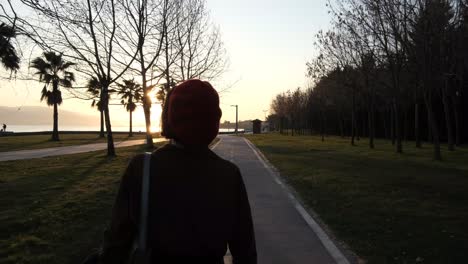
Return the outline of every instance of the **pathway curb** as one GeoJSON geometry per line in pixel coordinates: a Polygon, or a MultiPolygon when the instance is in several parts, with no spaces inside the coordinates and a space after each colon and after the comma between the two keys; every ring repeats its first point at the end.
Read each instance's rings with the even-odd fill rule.
{"type": "Polygon", "coordinates": [[[286,192],[288,197],[293,204],[296,209],[301,216],[308,225],[317,236],[327,251],[337,264],[349,264],[351,263],[340,250],[329,236],[319,224],[314,219],[307,211],[302,204],[296,197],[293,193],[296,193],[281,179],[279,171],[274,167],[257,147],[246,138],[243,139],[249,147],[250,147],[257,157],[261,162],[265,168],[273,178],[275,182],[281,186],[286,192]]]}

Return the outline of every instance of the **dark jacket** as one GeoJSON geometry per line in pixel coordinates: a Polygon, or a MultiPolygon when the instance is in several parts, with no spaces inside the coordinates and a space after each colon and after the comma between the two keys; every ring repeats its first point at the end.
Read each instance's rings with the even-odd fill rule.
{"type": "MultiPolygon", "coordinates": [[[[228,246],[233,257],[233,263],[251,264],[256,262],[256,248],[250,208],[246,191],[240,172],[236,165],[219,157],[208,148],[198,149],[187,149],[168,144],[153,152],[151,167],[148,230],[148,246],[152,251],[151,263],[222,263],[228,246]]],[[[140,210],[142,172],[144,155],[137,155],[129,164],[123,177],[113,210],[112,220],[109,228],[106,232],[101,259],[103,263],[120,263],[126,259],[138,229],[140,210]]]]}

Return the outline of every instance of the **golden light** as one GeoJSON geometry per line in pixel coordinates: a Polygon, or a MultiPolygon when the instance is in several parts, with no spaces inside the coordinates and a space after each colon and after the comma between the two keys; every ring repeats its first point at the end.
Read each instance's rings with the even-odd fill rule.
{"type": "MultiPolygon", "coordinates": [[[[150,131],[153,133],[160,132],[160,123],[162,111],[161,105],[159,104],[153,104],[151,108],[151,126],[150,131]]],[[[156,100],[156,99],[157,98],[153,99],[156,100]]]]}
{"type": "Polygon", "coordinates": [[[158,93],[157,89],[153,89],[153,90],[147,93],[147,94],[151,101],[151,103],[159,103],[156,97],[157,95],[157,91],[158,93]]]}

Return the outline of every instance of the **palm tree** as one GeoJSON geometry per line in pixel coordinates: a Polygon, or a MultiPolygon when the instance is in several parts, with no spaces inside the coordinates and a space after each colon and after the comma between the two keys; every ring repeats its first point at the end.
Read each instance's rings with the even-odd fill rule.
{"type": "Polygon", "coordinates": [[[39,75],[39,81],[45,83],[42,92],[41,100],[42,102],[45,98],[48,106],[54,105],[52,141],[59,141],[58,126],[58,107],[62,102],[62,96],[58,86],[69,88],[72,87],[72,82],[75,81],[74,75],[75,74],[67,70],[76,63],[64,61],[61,54],[57,54],[54,52],[44,52],[43,54],[44,58],[40,57],[35,58],[31,63],[31,67],[37,70],[36,75],[39,75]],[[52,84],[52,90],[48,90],[49,84],[52,84]]]}
{"type": "Polygon", "coordinates": [[[2,65],[8,70],[14,71],[19,69],[20,60],[17,54],[16,50],[11,43],[11,39],[16,37],[16,32],[14,28],[5,24],[6,23],[0,23],[0,60],[2,65]]]}
{"type": "Polygon", "coordinates": [[[136,103],[141,101],[143,98],[143,90],[140,84],[137,83],[133,80],[125,80],[124,79],[123,84],[118,84],[119,87],[118,94],[121,95],[121,103],[125,106],[126,110],[130,113],[129,137],[133,137],[132,126],[132,114],[135,110],[137,106],[136,103]]]}
{"type": "Polygon", "coordinates": [[[100,113],[100,132],[99,136],[100,138],[104,138],[104,110],[102,106],[100,95],[101,95],[101,86],[99,81],[96,77],[92,77],[92,78],[88,80],[88,82],[86,86],[88,88],[87,91],[89,93],[93,96],[93,100],[91,106],[92,107],[96,106],[98,110],[100,113]]]}

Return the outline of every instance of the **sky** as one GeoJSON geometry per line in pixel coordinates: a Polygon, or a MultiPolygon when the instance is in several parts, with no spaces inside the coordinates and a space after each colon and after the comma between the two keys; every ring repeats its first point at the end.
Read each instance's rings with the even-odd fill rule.
{"type": "Polygon", "coordinates": [[[208,0],[208,4],[214,23],[220,26],[224,42],[228,53],[231,68],[225,73],[219,86],[229,87],[234,84],[227,92],[221,95],[221,101],[223,113],[222,120],[235,121],[235,108],[229,106],[235,104],[239,104],[239,119],[244,120],[257,118],[264,120],[264,110],[268,110],[268,115],[272,98],[278,93],[306,86],[306,62],[312,59],[315,54],[314,49],[315,34],[321,29],[325,29],[330,25],[326,7],[326,0],[238,0],[234,1],[224,0],[208,0]]]}
{"type": "MultiPolygon", "coordinates": [[[[226,50],[229,62],[229,66],[226,71],[213,85],[218,91],[224,91],[220,94],[221,100],[221,108],[223,112],[222,121],[235,121],[235,108],[230,106],[237,104],[239,108],[239,120],[262,119],[270,113],[270,103],[274,96],[279,93],[305,86],[307,82],[305,64],[316,55],[314,48],[315,35],[318,31],[329,27],[329,17],[326,6],[326,0],[234,0],[206,0],[213,23],[219,27],[226,50]]],[[[1,105],[14,107],[46,105],[39,100],[42,85],[33,81],[16,81],[0,82],[1,105]]],[[[67,99],[60,108],[85,114],[95,115],[99,113],[90,107],[91,102],[74,99],[67,99]]],[[[111,117],[118,125],[127,123],[128,115],[121,106],[112,106],[111,117]]],[[[157,128],[159,122],[160,106],[154,105],[153,110],[153,122],[157,128]]],[[[140,108],[135,114],[134,121],[137,125],[144,123],[143,113],[140,108]]]]}

